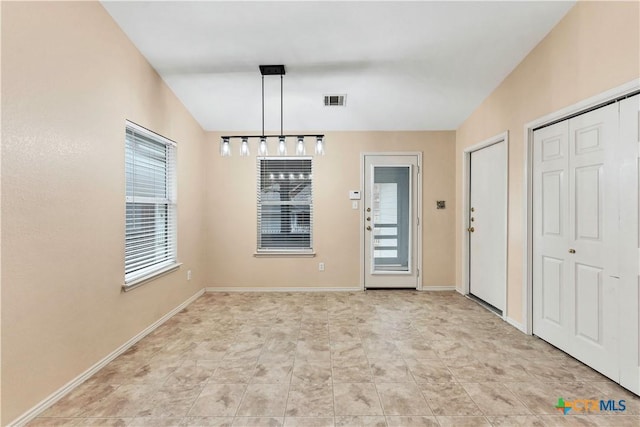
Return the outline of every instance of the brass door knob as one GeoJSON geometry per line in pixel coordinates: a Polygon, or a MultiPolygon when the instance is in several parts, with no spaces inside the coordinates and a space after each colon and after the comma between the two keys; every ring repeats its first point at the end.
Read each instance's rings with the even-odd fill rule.
{"type": "Polygon", "coordinates": [[[366,228],[369,232],[370,230],[371,232],[372,228],[371,226],[367,226],[366,228]]]}
{"type": "Polygon", "coordinates": [[[469,226],[468,231],[473,233],[475,230],[475,228],[474,227],[470,227],[469,226]]]}
{"type": "Polygon", "coordinates": [[[576,250],[574,249],[569,249],[568,252],[572,254],[575,254],[576,252],[576,250]]]}

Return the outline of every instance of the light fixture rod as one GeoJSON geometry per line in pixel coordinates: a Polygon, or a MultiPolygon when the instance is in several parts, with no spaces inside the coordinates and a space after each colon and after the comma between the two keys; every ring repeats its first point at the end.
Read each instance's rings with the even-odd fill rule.
{"type": "Polygon", "coordinates": [[[282,74],[280,75],[281,79],[281,131],[280,133],[282,136],[283,132],[283,76],[282,74]]]}
{"type": "Polygon", "coordinates": [[[264,75],[262,75],[262,134],[264,137],[264,75]]]}
{"type": "Polygon", "coordinates": [[[324,138],[326,136],[323,134],[291,134],[285,135],[277,134],[267,135],[261,134],[263,135],[237,135],[223,136],[221,137],[226,139],[239,138],[262,138],[260,137],[269,138],[274,138],[283,137],[287,138],[302,137],[304,138],[309,137],[309,138],[314,137],[320,137],[324,138]]]}

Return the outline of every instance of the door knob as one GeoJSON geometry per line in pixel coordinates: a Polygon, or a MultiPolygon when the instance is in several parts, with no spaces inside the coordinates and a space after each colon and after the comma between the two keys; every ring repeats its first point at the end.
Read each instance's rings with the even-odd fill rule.
{"type": "Polygon", "coordinates": [[[469,226],[468,231],[473,233],[475,230],[475,228],[474,227],[470,227],[469,226]]]}
{"type": "Polygon", "coordinates": [[[366,219],[367,221],[371,221],[371,217],[367,217],[366,219]]]}
{"type": "Polygon", "coordinates": [[[369,232],[370,230],[371,232],[372,228],[371,226],[367,226],[366,228],[369,232]]]}
{"type": "Polygon", "coordinates": [[[576,252],[576,250],[574,249],[569,249],[568,252],[572,254],[575,254],[576,252]]]}
{"type": "Polygon", "coordinates": [[[368,212],[372,211],[371,210],[371,208],[369,207],[365,210],[368,212]]]}

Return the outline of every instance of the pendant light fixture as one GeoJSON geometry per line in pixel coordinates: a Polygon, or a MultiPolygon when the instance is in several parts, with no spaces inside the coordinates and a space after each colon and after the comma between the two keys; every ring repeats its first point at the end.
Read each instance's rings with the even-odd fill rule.
{"type": "Polygon", "coordinates": [[[284,65],[260,65],[259,67],[262,77],[262,135],[241,135],[221,136],[220,154],[224,157],[231,157],[231,141],[236,139],[241,141],[240,150],[240,156],[245,157],[250,155],[250,140],[255,139],[259,139],[257,152],[261,156],[268,156],[268,139],[278,139],[278,155],[283,156],[287,156],[287,138],[296,138],[296,156],[302,156],[306,155],[305,138],[316,139],[315,150],[316,155],[325,155],[325,136],[322,134],[307,134],[285,135],[283,129],[283,78],[285,74],[285,69],[284,65]],[[264,130],[264,76],[280,75],[280,135],[265,135],[264,130]]]}

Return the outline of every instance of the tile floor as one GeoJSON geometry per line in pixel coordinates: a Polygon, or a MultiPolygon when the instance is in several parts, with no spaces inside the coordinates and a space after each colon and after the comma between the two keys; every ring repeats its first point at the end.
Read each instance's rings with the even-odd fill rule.
{"type": "Polygon", "coordinates": [[[353,293],[207,293],[126,352],[29,424],[33,426],[310,426],[640,426],[640,399],[587,367],[537,338],[526,336],[474,302],[452,292],[384,291],[353,293]],[[570,413],[564,416],[554,407],[559,397],[566,399],[626,399],[626,412],[611,415],[570,413]]]}

